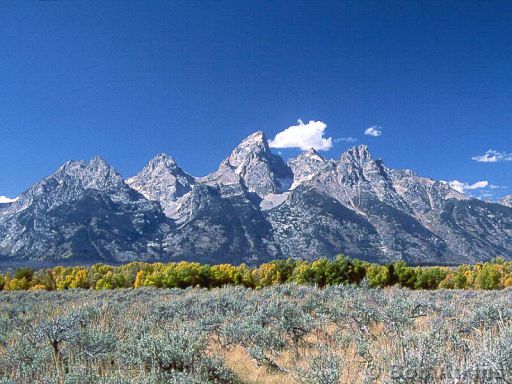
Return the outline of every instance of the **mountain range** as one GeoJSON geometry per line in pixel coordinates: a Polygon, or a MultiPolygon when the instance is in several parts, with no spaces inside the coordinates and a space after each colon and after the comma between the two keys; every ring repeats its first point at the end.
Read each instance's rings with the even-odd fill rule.
{"type": "Polygon", "coordinates": [[[278,258],[313,259],[341,254],[374,262],[405,261],[412,264],[451,265],[489,260],[495,257],[512,258],[512,194],[497,203],[481,201],[457,192],[446,183],[418,176],[413,171],[392,169],[373,157],[365,145],[354,147],[341,154],[340,159],[325,159],[312,148],[287,162],[271,151],[263,132],[256,132],[241,142],[213,173],[203,177],[193,177],[181,168],[171,156],[159,153],[135,176],[126,180],[101,157],[88,161],[70,161],[23,193],[13,203],[0,204],[0,263],[45,262],[50,264],[73,263],[188,260],[211,263],[256,264],[278,258]]]}

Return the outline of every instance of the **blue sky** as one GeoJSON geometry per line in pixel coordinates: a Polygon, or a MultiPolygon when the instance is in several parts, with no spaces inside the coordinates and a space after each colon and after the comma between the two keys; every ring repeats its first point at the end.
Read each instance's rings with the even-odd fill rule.
{"type": "MultiPolygon", "coordinates": [[[[103,156],[126,177],[133,175],[157,152],[166,152],[176,157],[180,165],[191,174],[203,175],[213,170],[238,142],[253,131],[263,130],[270,139],[301,119],[307,127],[310,121],[325,123],[324,139],[332,138],[332,147],[323,154],[333,158],[353,144],[339,139],[352,137],[369,146],[375,157],[383,158],[388,166],[413,169],[422,175],[443,180],[458,180],[469,185],[484,181],[503,188],[512,184],[512,2],[500,1],[347,1],[186,1],[83,1],[3,2],[0,11],[0,194],[13,197],[68,160],[103,156]],[[364,135],[364,131],[371,127],[381,132],[380,136],[364,135]],[[490,149],[498,152],[480,158],[490,149]]],[[[512,188],[476,189],[472,193],[512,194],[512,188]]],[[[275,149],[287,156],[298,154],[300,149],[275,149]]]]}

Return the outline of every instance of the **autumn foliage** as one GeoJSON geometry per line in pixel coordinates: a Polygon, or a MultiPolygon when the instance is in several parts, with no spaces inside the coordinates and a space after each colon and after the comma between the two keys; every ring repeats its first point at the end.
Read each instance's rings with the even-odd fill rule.
{"type": "Polygon", "coordinates": [[[500,289],[512,286],[512,262],[500,258],[489,262],[455,267],[412,267],[401,261],[384,265],[369,263],[339,255],[335,260],[321,259],[313,261],[288,260],[278,260],[252,267],[245,264],[235,265],[228,264],[210,265],[184,261],[172,263],[150,263],[134,262],[119,266],[97,264],[87,267],[82,266],[66,267],[60,266],[35,271],[29,268],[21,268],[0,275],[0,290],[12,291],[21,290],[63,290],[80,288],[100,290],[107,289],[150,287],[163,288],[180,288],[195,287],[212,288],[230,285],[237,285],[249,288],[260,288],[285,283],[323,287],[333,285],[355,284],[375,288],[379,287],[398,286],[411,289],[478,289],[489,290],[500,289]]]}

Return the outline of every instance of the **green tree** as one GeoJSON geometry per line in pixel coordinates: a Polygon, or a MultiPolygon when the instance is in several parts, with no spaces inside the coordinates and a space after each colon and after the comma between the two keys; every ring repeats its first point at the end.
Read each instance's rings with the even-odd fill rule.
{"type": "Polygon", "coordinates": [[[369,264],[366,269],[366,276],[368,283],[371,287],[385,287],[390,285],[391,279],[390,270],[387,266],[375,264],[369,264]]]}
{"type": "Polygon", "coordinates": [[[462,266],[457,269],[457,270],[454,275],[453,281],[455,290],[456,289],[467,289],[468,287],[468,281],[466,273],[467,267],[463,266],[462,266]]]}
{"type": "Polygon", "coordinates": [[[31,281],[33,277],[34,273],[33,269],[25,267],[21,268],[18,268],[15,272],[13,276],[13,279],[17,279],[19,280],[23,278],[24,278],[28,281],[31,281]]]}
{"type": "Polygon", "coordinates": [[[496,265],[484,263],[482,267],[478,272],[476,276],[475,281],[476,288],[481,289],[488,290],[497,289],[501,288],[501,275],[499,271],[496,267],[496,265]]]}
{"type": "Polygon", "coordinates": [[[209,286],[216,287],[220,287],[225,285],[234,284],[234,277],[236,273],[236,268],[229,264],[222,264],[218,265],[211,266],[210,273],[210,279],[209,286]]]}
{"type": "Polygon", "coordinates": [[[42,269],[35,271],[35,272],[33,276],[33,284],[36,285],[42,285],[44,286],[46,290],[55,290],[56,288],[56,283],[54,279],[53,270],[51,269],[42,269]]]}
{"type": "Polygon", "coordinates": [[[330,263],[327,259],[324,258],[313,261],[311,264],[311,268],[314,274],[314,284],[320,287],[325,287],[327,283],[327,270],[330,263]]]}
{"type": "Polygon", "coordinates": [[[325,266],[326,284],[329,285],[352,284],[358,284],[365,277],[365,268],[362,263],[358,260],[351,261],[350,259],[342,255],[338,255],[335,260],[328,262],[325,266]]]}
{"type": "Polygon", "coordinates": [[[296,261],[295,261],[290,258],[289,258],[285,260],[283,259],[272,261],[271,264],[275,265],[276,268],[279,274],[280,280],[279,282],[282,283],[289,281],[291,279],[294,269],[296,265],[296,261]]]}
{"type": "Polygon", "coordinates": [[[4,289],[4,290],[9,291],[27,290],[30,288],[30,284],[26,277],[23,277],[19,279],[15,278],[11,279],[7,277],[5,282],[4,289]]]}
{"type": "Polygon", "coordinates": [[[315,284],[315,271],[311,268],[311,264],[307,262],[303,261],[298,261],[295,267],[290,280],[298,284],[306,284],[311,285],[315,284]]]}
{"type": "Polygon", "coordinates": [[[444,269],[437,267],[431,268],[421,268],[417,270],[415,289],[437,289],[442,281],[447,277],[448,271],[444,269]]]}
{"type": "Polygon", "coordinates": [[[403,261],[397,261],[389,267],[390,271],[391,279],[390,284],[398,284],[403,287],[414,289],[416,285],[417,276],[415,268],[410,267],[403,261]]]}
{"type": "Polygon", "coordinates": [[[257,288],[258,287],[263,287],[270,286],[275,284],[279,284],[281,279],[278,267],[272,263],[264,263],[257,268],[252,271],[252,278],[257,288]]]}

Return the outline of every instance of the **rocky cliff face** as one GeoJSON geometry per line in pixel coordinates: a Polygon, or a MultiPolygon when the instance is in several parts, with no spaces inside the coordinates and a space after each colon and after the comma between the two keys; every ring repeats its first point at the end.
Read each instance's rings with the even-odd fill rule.
{"type": "Polygon", "coordinates": [[[125,180],[100,157],[87,162],[69,162],[18,197],[16,202],[0,206],[0,260],[93,261],[120,262],[134,260],[193,260],[212,263],[225,262],[254,264],[272,259],[289,257],[307,259],[335,256],[340,253],[367,260],[385,262],[403,259],[416,264],[453,264],[486,260],[499,256],[512,259],[512,206],[510,196],[497,204],[479,201],[453,190],[445,183],[421,177],[411,171],[388,168],[381,160],[374,159],[365,145],[349,149],[336,160],[326,160],[312,148],[286,163],[279,156],[272,154],[263,132],[258,132],[244,139],[212,174],[196,179],[181,169],[173,158],[164,154],[157,155],[136,176],[125,180]]]}

